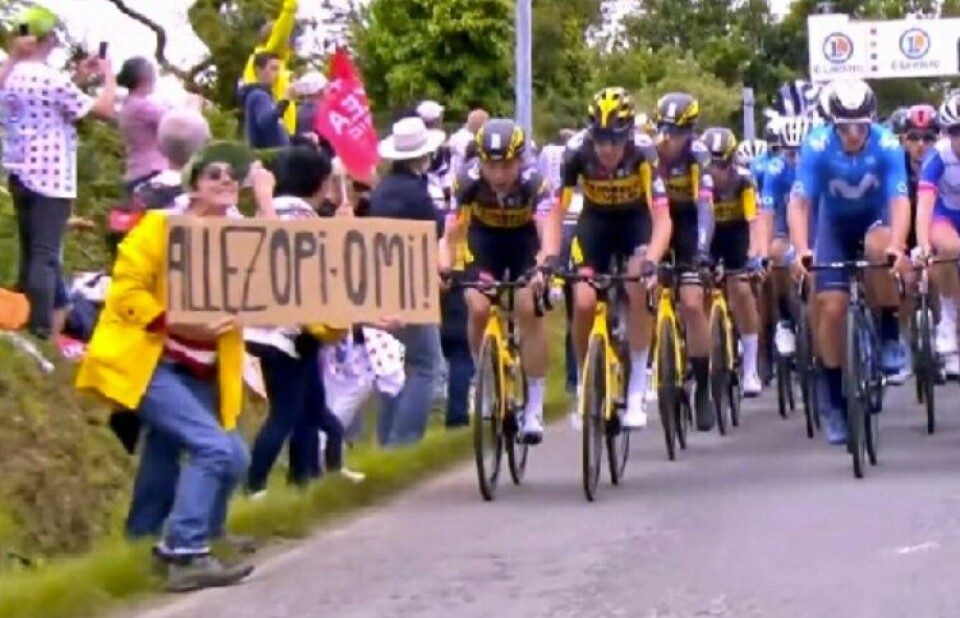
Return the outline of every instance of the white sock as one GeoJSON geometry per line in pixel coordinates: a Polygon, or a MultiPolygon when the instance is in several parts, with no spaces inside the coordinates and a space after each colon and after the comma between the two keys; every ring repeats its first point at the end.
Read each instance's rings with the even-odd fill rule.
{"type": "Polygon", "coordinates": [[[741,338],[743,352],[743,357],[744,375],[757,374],[758,354],[758,334],[744,335],[741,338]]]}
{"type": "Polygon", "coordinates": [[[528,378],[528,399],[525,411],[526,413],[535,415],[540,418],[543,410],[546,382],[545,378],[528,378]]]}
{"type": "Polygon", "coordinates": [[[631,369],[628,387],[628,396],[641,397],[645,396],[646,392],[648,379],[647,364],[649,356],[649,349],[645,349],[639,351],[631,350],[630,354],[631,360],[631,369]]]}

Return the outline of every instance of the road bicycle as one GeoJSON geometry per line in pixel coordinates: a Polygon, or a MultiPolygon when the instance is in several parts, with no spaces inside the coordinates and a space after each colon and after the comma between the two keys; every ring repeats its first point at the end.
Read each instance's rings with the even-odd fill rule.
{"type": "Polygon", "coordinates": [[[740,372],[739,337],[733,321],[726,296],[726,282],[728,278],[738,278],[747,275],[746,269],[728,270],[720,262],[708,271],[705,280],[710,299],[709,329],[710,335],[710,386],[719,434],[726,435],[729,423],[732,427],[738,427],[740,418],[740,406],[742,398],[740,372]]]}
{"type": "Polygon", "coordinates": [[[675,460],[677,446],[685,450],[687,446],[687,433],[692,423],[692,411],[684,384],[687,374],[685,349],[683,333],[676,309],[679,279],[678,270],[673,264],[659,264],[658,269],[659,291],[648,295],[648,309],[655,314],[655,339],[653,349],[654,368],[653,375],[655,387],[657,392],[659,413],[669,461],[675,460]]]}
{"type": "Polygon", "coordinates": [[[796,341],[795,364],[802,402],[804,408],[806,432],[808,438],[812,440],[820,429],[820,419],[817,404],[817,388],[818,372],[816,358],[814,351],[812,323],[809,305],[811,301],[809,291],[809,277],[802,277],[797,284],[796,325],[796,341]]]}
{"type": "Polygon", "coordinates": [[[929,268],[931,264],[947,260],[928,260],[916,267],[919,274],[917,288],[916,305],[910,317],[910,338],[917,399],[924,406],[926,418],[926,426],[928,434],[933,434],[936,429],[935,387],[941,376],[941,364],[934,347],[934,314],[931,302],[929,268]]]}
{"type": "MultiPolygon", "coordinates": [[[[891,263],[874,263],[861,259],[814,264],[807,257],[805,266],[809,272],[836,270],[844,271],[849,277],[845,330],[846,343],[843,377],[843,390],[846,406],[848,438],[848,451],[851,456],[854,476],[862,479],[865,469],[864,461],[868,460],[871,466],[877,464],[879,448],[879,412],[881,411],[885,381],[880,359],[880,344],[872,313],[866,304],[863,275],[867,270],[891,267],[891,263]]],[[[897,281],[903,295],[902,281],[898,276],[897,281]]]]}
{"type": "MultiPolygon", "coordinates": [[[[512,281],[507,272],[503,281],[454,281],[453,285],[458,288],[479,290],[492,301],[478,356],[470,405],[472,420],[473,445],[480,492],[484,500],[491,501],[495,498],[504,452],[507,456],[508,466],[513,483],[518,486],[525,476],[530,446],[523,442],[521,433],[528,396],[528,386],[520,355],[520,339],[513,315],[517,291],[528,286],[530,278],[528,274],[512,281]]],[[[545,300],[538,300],[534,308],[538,317],[543,315],[545,300]]]]}
{"type": "MultiPolygon", "coordinates": [[[[629,457],[630,431],[623,427],[621,418],[626,406],[627,388],[632,370],[626,332],[629,303],[624,284],[641,281],[641,276],[625,274],[625,262],[619,258],[614,260],[608,274],[567,274],[562,276],[568,281],[588,283],[596,292],[597,300],[581,377],[582,396],[578,404],[583,423],[582,438],[582,477],[584,493],[588,501],[595,501],[601,472],[603,450],[607,452],[607,465],[612,485],[617,485],[622,481],[629,457]]],[[[640,372],[646,369],[634,368],[640,372]]]]}

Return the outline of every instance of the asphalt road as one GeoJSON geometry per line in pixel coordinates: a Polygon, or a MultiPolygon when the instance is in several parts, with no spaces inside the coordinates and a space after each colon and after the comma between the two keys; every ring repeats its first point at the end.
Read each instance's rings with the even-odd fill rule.
{"type": "Polygon", "coordinates": [[[534,451],[524,486],[501,485],[496,503],[482,503],[470,465],[410,493],[396,502],[264,562],[250,581],[234,589],[198,593],[137,615],[146,618],[196,618],[202,616],[241,618],[562,618],[772,617],[781,618],[923,618],[960,616],[960,414],[956,384],[940,387],[940,431],[928,437],[910,384],[890,391],[882,423],[882,461],[861,480],[854,480],[847,451],[805,437],[801,410],[786,421],[776,415],[772,393],[747,404],[741,428],[724,439],[714,433],[692,435],[690,448],[668,463],[659,427],[654,425],[636,439],[624,486],[603,485],[598,503],[586,503],[579,485],[579,436],[564,423],[549,429],[545,443],[534,451]]]}

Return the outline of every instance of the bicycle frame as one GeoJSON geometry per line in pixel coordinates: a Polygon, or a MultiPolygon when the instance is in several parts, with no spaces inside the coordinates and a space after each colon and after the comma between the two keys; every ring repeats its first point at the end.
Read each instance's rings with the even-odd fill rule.
{"type": "Polygon", "coordinates": [[[661,285],[656,294],[655,313],[656,317],[654,326],[655,342],[652,351],[654,362],[652,379],[654,388],[658,388],[658,374],[656,366],[656,361],[659,357],[661,342],[656,335],[664,324],[669,324],[675,335],[675,343],[673,352],[675,365],[678,369],[675,386],[679,389],[683,388],[684,376],[683,365],[682,338],[679,326],[679,321],[676,310],[675,298],[676,290],[671,279],[671,285],[661,285]]]}
{"type": "Polygon", "coordinates": [[[724,327],[728,365],[727,370],[735,370],[737,354],[734,348],[735,336],[735,327],[727,299],[726,282],[729,277],[738,277],[744,273],[737,271],[726,271],[720,263],[711,279],[710,290],[711,310],[716,309],[720,312],[724,327]]]}

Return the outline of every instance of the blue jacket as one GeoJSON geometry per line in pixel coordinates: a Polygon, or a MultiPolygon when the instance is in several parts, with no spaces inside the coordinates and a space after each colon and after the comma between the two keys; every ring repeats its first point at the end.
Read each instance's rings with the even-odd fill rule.
{"type": "Polygon", "coordinates": [[[257,149],[279,148],[289,144],[290,138],[282,122],[285,111],[289,105],[289,101],[282,101],[275,103],[269,87],[258,84],[250,84],[240,89],[240,98],[243,103],[244,117],[244,134],[249,147],[257,149]]]}

